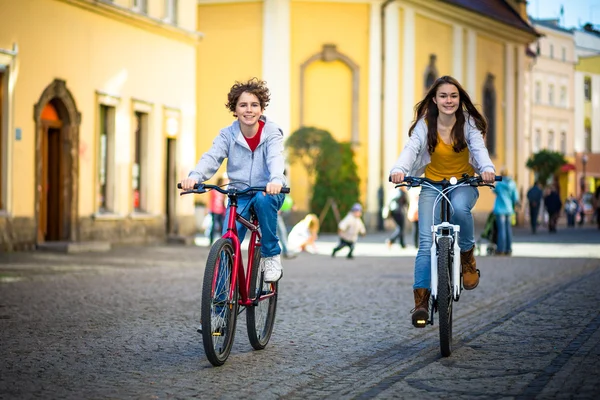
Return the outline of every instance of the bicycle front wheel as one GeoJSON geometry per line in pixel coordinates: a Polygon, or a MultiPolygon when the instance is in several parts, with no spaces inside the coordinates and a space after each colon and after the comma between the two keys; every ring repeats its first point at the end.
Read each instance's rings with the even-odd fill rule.
{"type": "Polygon", "coordinates": [[[447,357],[451,354],[452,348],[452,308],[453,304],[452,291],[452,284],[450,271],[452,266],[451,247],[451,237],[441,237],[438,241],[438,297],[437,301],[439,317],[439,328],[441,353],[443,357],[447,357]]]}
{"type": "Polygon", "coordinates": [[[261,270],[260,265],[261,256],[258,250],[253,257],[251,269],[251,276],[249,296],[255,300],[253,305],[246,308],[247,329],[249,340],[253,348],[257,350],[261,350],[265,348],[270,339],[273,329],[276,311],[278,291],[278,282],[270,283],[264,282],[264,274],[261,270]]]}
{"type": "Polygon", "coordinates": [[[215,366],[223,365],[229,356],[233,343],[237,317],[239,307],[237,286],[235,287],[232,298],[228,298],[232,282],[232,274],[234,266],[234,251],[230,241],[225,239],[220,239],[213,244],[209,253],[205,270],[202,293],[201,319],[203,344],[206,355],[211,364],[215,366]]]}

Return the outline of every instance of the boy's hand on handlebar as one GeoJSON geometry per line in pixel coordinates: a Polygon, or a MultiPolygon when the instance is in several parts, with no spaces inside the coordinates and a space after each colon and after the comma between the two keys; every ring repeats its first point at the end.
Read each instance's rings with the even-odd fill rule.
{"type": "Polygon", "coordinates": [[[482,172],[481,174],[481,178],[487,183],[493,183],[495,180],[495,173],[493,172],[488,171],[486,172],[482,172]]]}
{"type": "Polygon", "coordinates": [[[402,183],[404,181],[405,175],[403,172],[395,172],[390,175],[391,181],[396,184],[402,183]]]}
{"type": "Polygon", "coordinates": [[[186,178],[181,181],[181,189],[184,190],[191,190],[195,187],[193,186],[198,183],[198,181],[192,178],[186,178]]]}
{"type": "Polygon", "coordinates": [[[266,192],[267,194],[276,195],[280,193],[283,186],[282,184],[273,182],[269,182],[266,186],[266,192]]]}

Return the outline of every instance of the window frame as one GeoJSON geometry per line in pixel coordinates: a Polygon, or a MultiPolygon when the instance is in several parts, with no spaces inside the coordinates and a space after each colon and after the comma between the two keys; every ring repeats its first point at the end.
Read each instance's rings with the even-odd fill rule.
{"type": "Polygon", "coordinates": [[[154,117],[153,111],[153,104],[142,100],[133,99],[132,110],[130,115],[131,121],[131,131],[130,176],[128,194],[131,195],[128,207],[130,211],[133,215],[146,215],[150,213],[150,172],[152,168],[149,163],[150,147],[151,124],[154,117]],[[137,169],[137,173],[138,207],[134,206],[136,201],[135,196],[134,181],[137,169]]]}
{"type": "Polygon", "coordinates": [[[584,100],[587,101],[591,101],[592,93],[592,81],[591,77],[586,75],[585,77],[584,75],[584,100]]]}
{"type": "Polygon", "coordinates": [[[96,104],[97,110],[96,137],[95,141],[96,145],[96,163],[94,171],[95,180],[94,189],[94,209],[97,216],[116,214],[118,206],[117,201],[117,176],[116,172],[117,120],[117,112],[121,101],[120,97],[114,96],[99,92],[97,92],[97,100],[96,104]],[[107,207],[103,210],[99,201],[101,181],[100,172],[102,160],[101,152],[102,120],[102,110],[104,107],[108,112],[107,116],[111,121],[111,126],[105,127],[107,129],[106,164],[105,181],[106,191],[104,204],[107,207]]]}
{"type": "Polygon", "coordinates": [[[170,23],[174,25],[178,25],[178,9],[179,7],[178,0],[164,0],[165,10],[164,9],[165,12],[164,21],[170,23]]]}

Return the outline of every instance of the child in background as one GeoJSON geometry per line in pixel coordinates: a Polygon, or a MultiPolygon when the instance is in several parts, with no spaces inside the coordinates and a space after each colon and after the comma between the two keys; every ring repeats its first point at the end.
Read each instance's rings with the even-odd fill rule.
{"type": "Polygon", "coordinates": [[[347,255],[347,259],[354,259],[353,255],[354,247],[359,235],[363,236],[367,233],[363,222],[361,218],[362,214],[362,207],[359,203],[355,203],[348,214],[342,220],[338,225],[338,233],[340,241],[337,247],[333,248],[332,257],[334,257],[338,251],[345,247],[349,247],[349,252],[347,255]]]}
{"type": "Polygon", "coordinates": [[[288,251],[295,253],[298,252],[303,252],[307,251],[316,253],[317,250],[315,242],[317,238],[320,227],[319,218],[314,214],[307,214],[305,218],[296,224],[291,231],[288,238],[288,251]]]}

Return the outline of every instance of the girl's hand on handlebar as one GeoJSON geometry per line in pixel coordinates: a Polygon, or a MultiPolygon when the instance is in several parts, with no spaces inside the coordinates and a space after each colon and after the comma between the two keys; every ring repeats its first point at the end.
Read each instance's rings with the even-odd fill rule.
{"type": "Polygon", "coordinates": [[[276,195],[280,193],[283,185],[279,183],[271,182],[269,182],[266,186],[266,194],[276,195]]]}
{"type": "Polygon", "coordinates": [[[394,172],[396,173],[392,173],[390,176],[391,181],[396,184],[402,183],[404,181],[405,175],[403,172],[394,172]]]}
{"type": "Polygon", "coordinates": [[[181,181],[181,189],[184,190],[191,190],[195,187],[193,186],[198,183],[198,181],[192,178],[186,178],[181,181]]]}
{"type": "Polygon", "coordinates": [[[481,174],[481,178],[487,183],[493,183],[495,180],[495,173],[493,172],[488,171],[486,172],[482,172],[481,174]]]}

